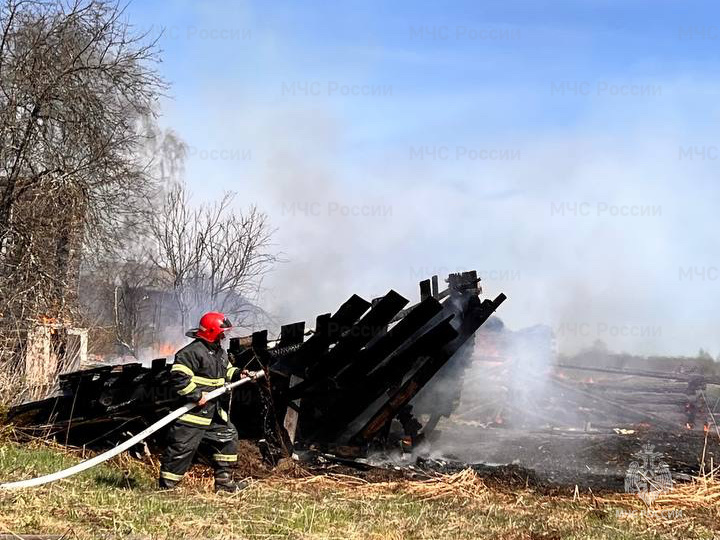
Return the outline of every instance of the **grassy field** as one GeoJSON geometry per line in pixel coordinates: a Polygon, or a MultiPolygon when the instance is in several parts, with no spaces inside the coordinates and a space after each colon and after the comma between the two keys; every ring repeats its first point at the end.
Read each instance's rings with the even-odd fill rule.
{"type": "MultiPolygon", "coordinates": [[[[597,539],[720,538],[720,514],[716,504],[665,505],[658,508],[671,514],[641,515],[642,503],[630,496],[616,496],[599,500],[584,494],[574,501],[572,497],[540,495],[528,490],[489,488],[470,471],[428,482],[390,482],[370,483],[346,476],[294,478],[279,476],[253,481],[248,489],[237,495],[213,495],[211,478],[201,469],[178,490],[168,493],[155,490],[155,467],[127,458],[121,458],[74,478],[46,487],[24,492],[0,492],[0,534],[65,534],[67,538],[331,538],[457,538],[554,540],[567,538],[597,539]]],[[[65,468],[78,461],[79,457],[40,443],[28,445],[0,441],[0,481],[23,479],[65,468]]]]}

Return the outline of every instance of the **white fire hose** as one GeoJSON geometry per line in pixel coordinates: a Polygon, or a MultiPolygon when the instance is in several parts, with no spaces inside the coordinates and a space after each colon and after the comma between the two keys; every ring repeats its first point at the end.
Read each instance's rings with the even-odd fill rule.
{"type": "MultiPolygon", "coordinates": [[[[104,453],[64,470],[51,474],[28,480],[0,484],[0,489],[11,490],[35,487],[73,476],[79,473],[92,468],[128,450],[165,426],[171,423],[183,415],[193,410],[198,405],[191,403],[177,409],[127,441],[104,453]]],[[[225,384],[224,386],[205,394],[206,401],[211,401],[231,390],[248,382],[264,377],[264,371],[251,372],[250,377],[246,377],[232,383],[225,384]]]]}

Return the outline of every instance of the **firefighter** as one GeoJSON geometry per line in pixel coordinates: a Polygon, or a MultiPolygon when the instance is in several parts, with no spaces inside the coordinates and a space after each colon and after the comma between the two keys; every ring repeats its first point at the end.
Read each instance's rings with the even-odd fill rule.
{"type": "Polygon", "coordinates": [[[205,401],[205,394],[239,377],[247,376],[247,372],[231,366],[221,344],[227,330],[233,327],[230,322],[222,313],[211,312],[203,315],[198,328],[189,331],[187,335],[196,339],[175,355],[175,361],[170,370],[172,390],[189,403],[196,403],[197,407],[177,420],[171,427],[168,434],[168,444],[162,459],[159,483],[161,488],[170,489],[176,486],[190,467],[198,450],[210,457],[215,471],[215,490],[234,492],[243,489],[244,483],[233,482],[231,468],[237,460],[237,448],[238,434],[228,416],[229,399],[219,403],[215,400],[209,402],[205,401]]]}

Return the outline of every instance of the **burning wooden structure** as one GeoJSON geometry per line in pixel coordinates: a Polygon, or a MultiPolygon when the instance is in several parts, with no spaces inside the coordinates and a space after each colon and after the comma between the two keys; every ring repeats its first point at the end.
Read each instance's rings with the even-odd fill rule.
{"type": "MultiPolygon", "coordinates": [[[[463,356],[461,349],[505,299],[504,295],[482,300],[476,271],[449,275],[446,290],[440,290],[437,276],[420,283],[420,302],[408,307],[409,301],[393,290],[370,301],[353,294],[335,313],[319,315],[312,330],[306,330],[304,321],[283,326],[278,340],[270,341],[266,330],[247,337],[231,339],[229,353],[236,366],[265,370],[267,382],[234,393],[230,414],[242,437],[262,439],[271,451],[286,453],[303,449],[320,449],[341,455],[360,456],[375,445],[386,445],[392,421],[398,418],[405,432],[405,441],[416,442],[427,432],[412,414],[412,401],[421,390],[432,393],[432,380],[443,367],[463,356]]],[[[59,393],[40,401],[23,404],[12,409],[9,416],[18,424],[34,430],[44,430],[74,444],[104,446],[126,438],[128,433],[136,433],[178,405],[167,384],[169,365],[165,358],[153,361],[149,368],[137,363],[118,366],[103,366],[61,375],[59,393]]]]}

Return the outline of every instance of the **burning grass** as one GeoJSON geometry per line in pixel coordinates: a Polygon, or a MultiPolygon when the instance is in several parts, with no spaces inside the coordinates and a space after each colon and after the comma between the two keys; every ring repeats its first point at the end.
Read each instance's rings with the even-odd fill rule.
{"type": "MultiPolygon", "coordinates": [[[[249,488],[237,495],[213,495],[211,471],[197,466],[179,491],[159,493],[155,488],[156,466],[123,457],[69,480],[31,491],[0,493],[0,534],[63,534],[70,531],[73,538],[122,537],[131,535],[146,538],[469,538],[547,540],[566,538],[655,539],[674,538],[714,538],[720,531],[717,500],[720,486],[713,476],[681,487],[656,502],[656,508],[682,510],[681,516],[669,520],[644,512],[644,504],[635,497],[620,495],[600,499],[588,494],[547,496],[525,489],[517,490],[488,485],[472,470],[416,481],[384,478],[377,482],[341,474],[311,475],[289,462],[282,468],[286,473],[253,480],[249,488]]],[[[0,477],[4,480],[25,478],[65,468],[78,460],[77,454],[37,442],[24,446],[8,440],[0,444],[0,477]]]]}

